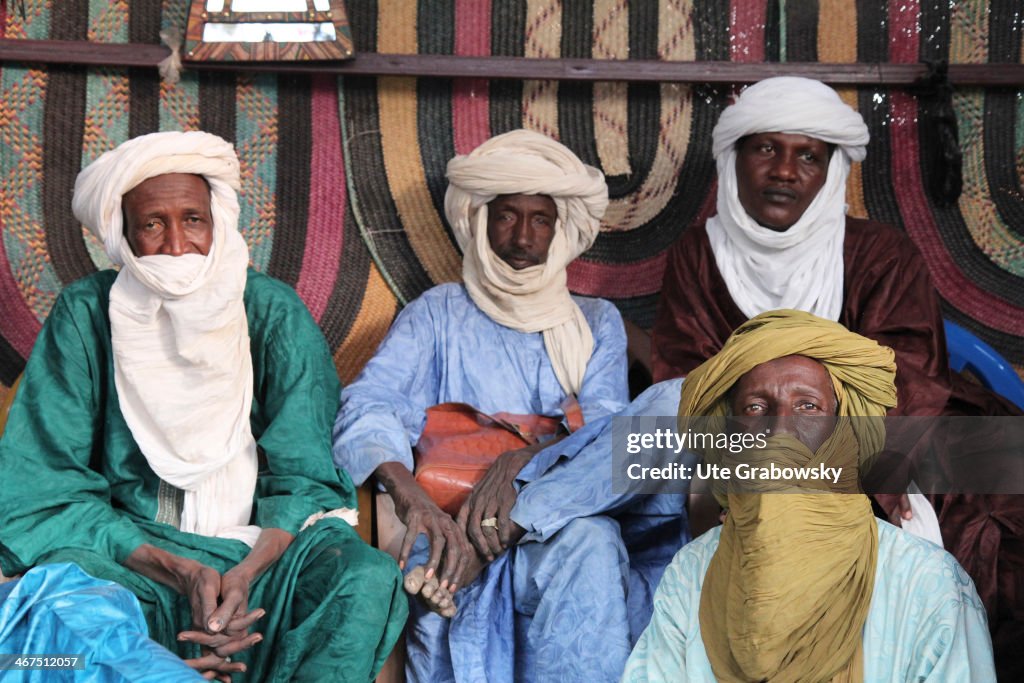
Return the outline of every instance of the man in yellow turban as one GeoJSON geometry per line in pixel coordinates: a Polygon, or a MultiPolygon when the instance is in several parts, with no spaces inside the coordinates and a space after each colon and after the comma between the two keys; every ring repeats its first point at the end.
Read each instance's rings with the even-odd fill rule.
{"type": "MultiPolygon", "coordinates": [[[[995,677],[984,609],[971,581],[950,554],[873,516],[869,499],[860,492],[822,492],[817,482],[789,480],[785,492],[741,491],[734,486],[717,486],[714,492],[728,512],[724,523],[682,548],[666,571],[654,599],[654,616],[630,657],[623,681],[789,681],[793,682],[923,680],[992,681],[995,677]]],[[[728,416],[739,423],[762,417],[763,446],[732,457],[734,466],[745,459],[796,467],[843,467],[837,488],[855,491],[860,467],[882,448],[885,434],[880,418],[896,403],[894,352],[835,323],[804,312],[785,310],[761,314],[736,329],[719,353],[693,371],[683,385],[679,411],[682,430],[699,418],[724,425],[728,416]]],[[[707,463],[722,465],[724,454],[711,449],[704,454],[707,463]]]]}
{"type": "MultiPolygon", "coordinates": [[[[861,114],[846,104],[834,89],[813,79],[786,76],[766,79],[743,90],[723,112],[713,131],[711,146],[717,169],[716,215],[703,224],[690,227],[666,253],[666,268],[652,335],[653,380],[684,377],[719,350],[736,327],[755,315],[775,309],[800,309],[840,323],[849,329],[892,348],[900,370],[896,379],[899,401],[888,416],[1020,416],[1023,411],[1004,398],[950,368],[940,302],[924,258],[912,240],[894,226],[847,215],[846,185],[852,165],[866,158],[870,134],[861,114]]],[[[875,497],[893,522],[933,540],[940,534],[946,546],[970,573],[987,607],[1002,677],[1024,681],[1024,593],[1017,578],[1024,574],[1024,496],[947,493],[929,502],[922,495],[875,497]]],[[[942,450],[952,456],[990,462],[994,454],[973,440],[952,437],[942,450]]]]}

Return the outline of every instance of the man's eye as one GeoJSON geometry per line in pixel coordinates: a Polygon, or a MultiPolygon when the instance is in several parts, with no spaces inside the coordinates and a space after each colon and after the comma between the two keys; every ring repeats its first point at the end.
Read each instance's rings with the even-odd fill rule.
{"type": "Polygon", "coordinates": [[[815,163],[818,161],[818,157],[812,153],[809,152],[801,154],[801,158],[805,161],[811,163],[815,163]]]}
{"type": "Polygon", "coordinates": [[[812,402],[803,402],[799,407],[803,410],[818,410],[818,405],[812,402]]]}
{"type": "Polygon", "coordinates": [[[774,151],[774,146],[768,143],[763,143],[757,149],[763,153],[770,153],[774,151]]]}
{"type": "Polygon", "coordinates": [[[759,404],[752,404],[745,407],[744,410],[747,414],[760,412],[763,410],[763,406],[759,404]]]}

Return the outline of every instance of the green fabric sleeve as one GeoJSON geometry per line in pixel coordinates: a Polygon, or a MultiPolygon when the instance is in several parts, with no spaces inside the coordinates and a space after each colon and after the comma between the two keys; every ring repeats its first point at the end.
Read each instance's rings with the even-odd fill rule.
{"type": "Polygon", "coordinates": [[[80,327],[76,319],[89,320],[70,307],[67,296],[60,296],[37,338],[0,444],[0,470],[3,474],[0,490],[0,563],[5,574],[17,573],[37,563],[42,555],[56,547],[88,549],[121,562],[148,538],[127,515],[112,507],[110,486],[102,474],[89,468],[90,463],[101,450],[104,421],[103,402],[107,390],[104,345],[93,327],[80,327]]]}
{"type": "Polygon", "coordinates": [[[267,287],[253,287],[255,294],[266,288],[273,292],[273,297],[254,296],[247,304],[252,342],[255,386],[253,428],[261,454],[255,504],[255,523],[264,528],[281,528],[295,535],[310,514],[346,507],[356,509],[355,489],[346,472],[334,468],[331,452],[331,429],[338,406],[340,385],[334,364],[321,331],[295,293],[285,284],[259,277],[267,287]]]}

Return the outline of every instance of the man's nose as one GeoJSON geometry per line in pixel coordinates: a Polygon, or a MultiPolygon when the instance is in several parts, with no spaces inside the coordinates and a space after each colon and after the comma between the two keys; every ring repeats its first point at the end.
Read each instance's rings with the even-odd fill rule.
{"type": "Polygon", "coordinates": [[[161,253],[173,256],[180,256],[185,253],[187,242],[184,228],[179,222],[171,222],[164,231],[164,240],[161,246],[161,253]]]}
{"type": "Polygon", "coordinates": [[[792,180],[797,177],[796,156],[788,154],[779,154],[775,159],[771,169],[773,177],[785,180],[792,180]]]}
{"type": "Polygon", "coordinates": [[[532,232],[530,228],[528,220],[524,217],[520,217],[516,221],[513,227],[512,237],[515,245],[519,247],[529,247],[532,243],[532,232]]]}
{"type": "Polygon", "coordinates": [[[794,411],[788,408],[779,408],[770,417],[770,429],[772,434],[787,434],[792,436],[796,436],[796,431],[794,423],[795,414],[794,411]]]}

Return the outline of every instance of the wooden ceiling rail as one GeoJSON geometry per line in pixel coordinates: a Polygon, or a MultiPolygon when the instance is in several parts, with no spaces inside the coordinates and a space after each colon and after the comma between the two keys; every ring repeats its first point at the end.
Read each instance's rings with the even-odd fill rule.
{"type": "Polygon", "coordinates": [[[0,39],[0,61],[7,62],[13,61],[31,63],[104,66],[147,67],[155,67],[170,54],[170,49],[162,45],[142,44],[108,43],[77,41],[13,39],[0,39]]]}
{"type": "MultiPolygon", "coordinates": [[[[928,74],[926,64],[775,62],[753,63],[717,62],[676,62],[645,60],[543,59],[492,56],[482,57],[420,54],[404,55],[357,52],[353,58],[343,61],[319,62],[183,62],[186,69],[290,73],[330,73],[366,76],[404,76],[442,78],[465,77],[495,79],[578,81],[663,82],[725,84],[749,83],[779,75],[807,76],[834,85],[909,86],[928,74]]],[[[68,41],[0,39],[0,61],[123,67],[154,67],[171,53],[165,46],[146,44],[121,44],[68,41]]],[[[949,80],[954,86],[1024,87],[1024,64],[953,64],[948,67],[949,80]]]]}

